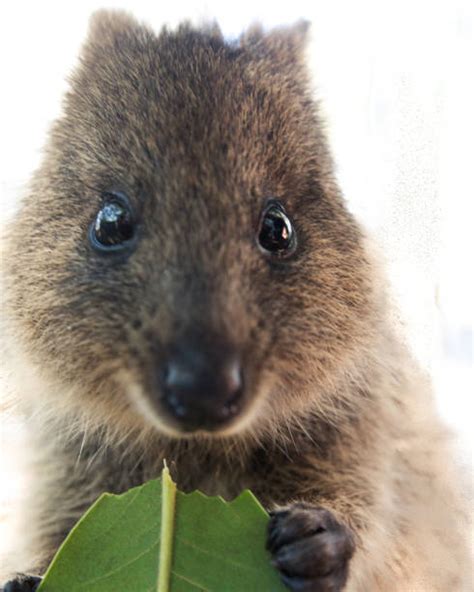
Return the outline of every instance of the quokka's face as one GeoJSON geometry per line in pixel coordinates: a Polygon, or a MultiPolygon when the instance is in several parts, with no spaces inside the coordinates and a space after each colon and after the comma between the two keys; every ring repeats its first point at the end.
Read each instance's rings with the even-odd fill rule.
{"type": "Polygon", "coordinates": [[[125,420],[131,425],[153,426],[168,434],[188,437],[198,432],[225,435],[266,428],[269,418],[287,417],[318,397],[326,381],[357,345],[368,310],[366,272],[359,230],[345,209],[332,180],[331,164],[309,94],[302,56],[302,26],[264,35],[256,29],[234,44],[225,44],[217,30],[196,31],[188,27],[158,36],[122,14],[96,15],[66,102],[63,117],[54,125],[44,160],[10,232],[8,257],[8,310],[26,351],[47,375],[70,387],[76,405],[97,418],[125,420]]]}

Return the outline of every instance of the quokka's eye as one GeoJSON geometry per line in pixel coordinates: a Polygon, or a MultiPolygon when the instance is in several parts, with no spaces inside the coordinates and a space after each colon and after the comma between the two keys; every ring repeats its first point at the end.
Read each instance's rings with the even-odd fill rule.
{"type": "Polygon", "coordinates": [[[134,218],[127,198],[122,193],[108,193],[104,195],[104,201],[101,208],[98,212],[90,228],[89,234],[90,242],[95,249],[102,252],[119,251],[127,248],[131,246],[136,233],[134,218]]]}
{"type": "Polygon", "coordinates": [[[267,253],[283,257],[292,254],[296,245],[296,236],[292,224],[283,207],[278,201],[273,200],[267,204],[262,214],[260,224],[258,236],[258,243],[261,249],[267,253]]]}

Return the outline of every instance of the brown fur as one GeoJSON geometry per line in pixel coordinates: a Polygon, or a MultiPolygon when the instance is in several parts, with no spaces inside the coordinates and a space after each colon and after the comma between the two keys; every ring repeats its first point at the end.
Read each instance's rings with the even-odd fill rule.
{"type": "Polygon", "coordinates": [[[181,487],[232,497],[249,486],[268,508],[303,500],[328,508],[355,532],[357,548],[346,589],[352,592],[467,591],[466,524],[444,432],[434,413],[429,386],[390,327],[383,286],[363,233],[346,208],[336,184],[323,130],[311,94],[304,60],[305,24],[264,34],[257,26],[233,44],[224,42],[216,26],[198,30],[184,24],[175,32],[163,30],[159,36],[121,12],[96,14],[60,118],[53,127],[42,162],[7,237],[5,307],[11,341],[8,354],[18,370],[17,390],[29,420],[31,444],[35,451],[34,490],[23,516],[29,521],[29,541],[21,540],[10,570],[42,570],[77,517],[103,491],[122,491],[157,475],[166,457],[181,487]],[[241,350],[247,381],[245,414],[226,433],[180,438],[159,417],[145,413],[161,348],[190,329],[204,336],[222,336],[241,350]],[[91,251],[86,232],[100,205],[100,192],[112,188],[125,189],[139,214],[142,232],[137,250],[125,261],[114,262],[91,251]],[[255,234],[262,205],[268,196],[278,196],[294,221],[299,241],[297,253],[285,262],[270,264],[255,246],[255,234]]]}

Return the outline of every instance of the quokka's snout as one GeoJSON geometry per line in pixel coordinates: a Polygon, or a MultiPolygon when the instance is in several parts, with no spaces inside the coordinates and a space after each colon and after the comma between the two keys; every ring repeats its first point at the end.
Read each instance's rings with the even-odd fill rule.
{"type": "Polygon", "coordinates": [[[236,348],[216,339],[210,341],[206,338],[187,335],[168,347],[159,363],[155,396],[159,411],[165,421],[171,421],[173,425],[184,432],[192,432],[198,430],[214,431],[226,426],[240,414],[245,406],[245,381],[241,358],[236,348]]]}

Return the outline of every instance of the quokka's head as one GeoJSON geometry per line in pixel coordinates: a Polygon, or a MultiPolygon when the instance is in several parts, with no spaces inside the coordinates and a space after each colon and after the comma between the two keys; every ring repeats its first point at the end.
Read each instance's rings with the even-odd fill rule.
{"type": "Polygon", "coordinates": [[[95,16],[60,117],[52,129],[43,160],[10,230],[6,257],[7,275],[6,307],[17,337],[29,359],[51,380],[64,386],[70,404],[99,421],[154,428],[171,435],[190,437],[197,434],[229,435],[262,430],[314,405],[324,405],[324,393],[361,345],[370,309],[368,275],[360,231],[347,211],[332,176],[332,166],[311,94],[304,62],[305,24],[264,33],[256,26],[235,42],[225,42],[216,26],[197,30],[187,25],[157,35],[125,14],[101,12],[95,16]]]}

